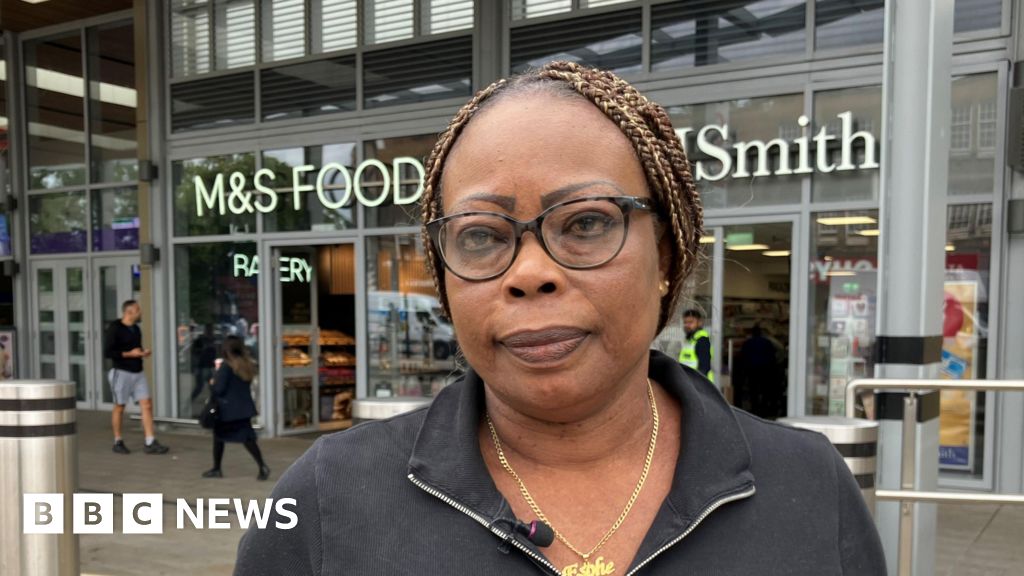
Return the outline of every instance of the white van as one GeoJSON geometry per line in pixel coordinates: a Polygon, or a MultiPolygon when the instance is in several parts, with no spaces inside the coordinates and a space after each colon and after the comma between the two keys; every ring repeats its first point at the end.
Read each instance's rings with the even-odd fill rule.
{"type": "Polygon", "coordinates": [[[371,348],[394,346],[404,356],[417,356],[424,357],[428,355],[431,341],[433,358],[439,360],[449,359],[455,352],[456,344],[453,326],[441,316],[440,301],[435,297],[417,293],[385,291],[369,291],[367,299],[367,310],[370,344],[371,348]]]}

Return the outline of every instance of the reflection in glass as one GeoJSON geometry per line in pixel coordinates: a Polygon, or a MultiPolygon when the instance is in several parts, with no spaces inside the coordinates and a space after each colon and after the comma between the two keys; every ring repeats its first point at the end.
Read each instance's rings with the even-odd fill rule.
{"type": "Polygon", "coordinates": [[[213,36],[216,70],[222,70],[253,65],[256,61],[256,11],[255,0],[213,0],[215,31],[213,36]]]}
{"type": "Polygon", "coordinates": [[[131,181],[137,179],[136,114],[137,96],[135,89],[134,42],[133,26],[130,22],[88,29],[89,65],[90,125],[92,176],[93,182],[114,182],[131,181]]]}
{"type": "Polygon", "coordinates": [[[801,202],[801,175],[775,175],[755,177],[761,152],[757,147],[750,147],[741,158],[735,147],[735,143],[758,140],[766,143],[780,138],[789,153],[780,154],[780,147],[776,145],[766,149],[768,170],[773,173],[780,168],[784,158],[790,170],[797,170],[794,140],[803,134],[797,120],[803,112],[803,96],[798,94],[760,98],[751,98],[715,103],[672,107],[668,109],[672,122],[687,148],[689,161],[700,164],[694,173],[705,208],[726,208],[797,203],[801,202]],[[707,142],[724,150],[730,157],[730,166],[697,149],[697,136],[701,129],[711,125],[728,128],[724,133],[722,129],[709,129],[704,136],[707,142]],[[748,175],[738,177],[741,159],[748,175]]]}
{"type": "MultiPolygon", "coordinates": [[[[943,345],[939,377],[946,379],[985,379],[990,376],[987,363],[989,340],[989,299],[992,247],[992,204],[950,205],[947,210],[946,254],[944,288],[943,345]]],[[[943,390],[941,399],[939,464],[943,470],[956,471],[978,478],[982,477],[984,468],[985,394],[943,390]]]]}
{"type": "Polygon", "coordinates": [[[262,46],[262,57],[264,62],[268,62],[299,57],[306,55],[306,39],[309,35],[306,30],[307,20],[305,0],[262,0],[261,10],[262,16],[261,28],[262,46]]]}
{"type": "MultiPolygon", "coordinates": [[[[839,115],[846,112],[852,112],[851,134],[863,131],[872,135],[874,142],[873,159],[880,163],[881,109],[881,86],[872,86],[817,92],[814,96],[814,119],[809,131],[812,138],[824,127],[833,138],[828,145],[827,166],[836,166],[842,162],[842,151],[843,120],[839,115]]],[[[832,202],[877,199],[879,190],[879,169],[865,169],[825,172],[818,167],[812,176],[812,201],[817,202],[832,202]]],[[[862,137],[851,141],[852,163],[860,167],[866,160],[866,142],[862,137]]]]}
{"type": "MultiPolygon", "coordinates": [[[[253,192],[252,179],[255,172],[254,155],[249,152],[232,155],[177,161],[172,164],[172,176],[174,200],[174,231],[176,236],[227,234],[256,231],[256,208],[249,209],[240,202],[242,197],[253,192]],[[235,171],[245,176],[245,186],[238,192],[230,187],[230,176],[235,171]],[[199,190],[198,196],[195,181],[198,176],[205,185],[206,190],[213,198],[212,204],[199,190]],[[219,175],[223,180],[223,196],[212,193],[219,175]],[[233,213],[228,201],[234,192],[234,205],[242,214],[233,213]]],[[[252,207],[251,201],[246,205],[252,207]]]]}
{"type": "Polygon", "coordinates": [[[642,13],[639,8],[619,12],[599,14],[572,19],[571,23],[573,32],[566,34],[566,21],[560,21],[516,27],[511,30],[511,65],[513,72],[520,72],[541,66],[553,60],[569,60],[588,66],[611,70],[619,74],[639,73],[641,69],[642,35],[642,13]]]}
{"type": "Polygon", "coordinates": [[[954,23],[954,32],[958,34],[986,30],[998,31],[1001,27],[1003,12],[1003,0],[955,0],[954,23]]]}
{"type": "Polygon", "coordinates": [[[808,323],[807,385],[806,414],[845,415],[845,391],[847,383],[856,378],[872,377],[874,373],[873,349],[875,334],[878,235],[878,210],[814,213],[811,233],[808,323]]]}
{"type": "Polygon", "coordinates": [[[56,318],[57,302],[55,292],[55,272],[53,268],[37,268],[35,276],[35,285],[38,313],[38,338],[37,343],[41,373],[41,377],[56,378],[56,318]]]}
{"type": "Polygon", "coordinates": [[[264,69],[261,73],[261,108],[264,121],[304,117],[356,110],[356,64],[354,55],[325,60],[319,60],[270,69],[264,69]]]}
{"type": "MultiPolygon", "coordinates": [[[[225,336],[236,335],[243,339],[258,364],[259,348],[258,278],[261,268],[256,256],[256,244],[252,242],[185,244],[175,246],[175,298],[178,376],[176,395],[179,417],[196,418],[208,391],[207,381],[212,377],[214,360],[219,357],[219,348],[225,336]]],[[[258,407],[260,399],[258,375],[253,382],[253,395],[258,407]]]]}
{"type": "Polygon", "coordinates": [[[951,94],[951,115],[949,177],[949,195],[990,194],[994,192],[997,165],[995,156],[1000,130],[997,124],[998,115],[997,104],[997,75],[993,73],[954,77],[951,94]]]}
{"type": "Polygon", "coordinates": [[[85,158],[85,129],[83,99],[85,89],[83,77],[81,36],[77,33],[69,36],[26,42],[24,48],[25,107],[26,111],[30,189],[53,188],[82,184],[86,181],[85,158]]]}
{"type": "Polygon", "coordinates": [[[355,193],[346,183],[343,172],[333,169],[325,172],[323,181],[324,199],[333,204],[343,201],[348,192],[348,201],[340,208],[327,208],[316,189],[300,194],[300,206],[297,211],[294,206],[293,181],[293,168],[311,164],[315,169],[305,173],[302,183],[315,187],[321,169],[332,162],[347,167],[350,177],[354,174],[356,145],[350,143],[266,151],[263,154],[263,166],[274,173],[273,185],[265,179],[261,182],[278,191],[279,203],[277,209],[264,216],[265,230],[270,231],[322,230],[339,230],[355,228],[355,193]]]}
{"type": "Polygon", "coordinates": [[[74,253],[87,251],[87,233],[86,196],[84,192],[72,192],[52,193],[30,196],[29,201],[29,221],[30,249],[33,254],[74,253]]]}
{"type": "Polygon", "coordinates": [[[473,57],[471,36],[463,36],[428,43],[418,44],[415,51],[402,47],[366,52],[363,57],[363,76],[364,108],[371,108],[452,98],[463,98],[471,95],[471,84],[473,57]]]}
{"type": "MultiPolygon", "coordinates": [[[[388,197],[381,205],[365,209],[366,228],[417,225],[420,220],[420,211],[418,202],[400,205],[394,205],[395,182],[391,181],[389,191],[383,189],[383,176],[378,169],[370,168],[363,173],[362,188],[366,198],[372,200],[378,198],[387,192],[388,197]]],[[[398,157],[412,157],[424,163],[432,148],[437,137],[428,135],[366,141],[364,150],[365,158],[378,160],[389,168],[389,180],[393,180],[392,161],[398,157]]],[[[415,197],[422,186],[422,177],[414,167],[408,164],[402,164],[400,173],[401,178],[398,184],[402,198],[415,197]]]]}
{"type": "MultiPolygon", "coordinates": [[[[114,322],[119,320],[121,316],[121,305],[119,298],[117,273],[119,267],[116,265],[100,267],[99,272],[100,304],[100,324],[104,329],[100,331],[101,344],[102,350],[106,350],[108,332],[107,328],[114,322]]],[[[111,403],[113,397],[109,386],[102,386],[102,403],[111,403]]],[[[113,366],[110,358],[102,354],[102,374],[106,375],[113,366]]]]}
{"type": "Polygon", "coordinates": [[[723,2],[712,0],[699,0],[691,2],[674,2],[651,6],[651,65],[653,71],[705,66],[760,59],[785,54],[802,55],[805,49],[806,35],[806,0],[766,0],[758,2],[723,2]]]}
{"type": "Polygon", "coordinates": [[[122,250],[136,250],[139,245],[139,234],[138,197],[136,188],[108,188],[92,191],[91,219],[92,231],[92,250],[97,251],[122,250]]]}
{"type": "Polygon", "coordinates": [[[815,50],[825,50],[872,44],[881,44],[883,40],[884,14],[884,0],[870,0],[855,2],[836,2],[829,0],[815,0],[815,50]]]}
{"type": "Polygon", "coordinates": [[[456,375],[455,356],[457,345],[452,324],[441,316],[441,310],[431,278],[426,269],[426,259],[419,233],[409,235],[367,238],[367,322],[369,370],[368,394],[372,397],[411,396],[433,396],[456,375]]]}

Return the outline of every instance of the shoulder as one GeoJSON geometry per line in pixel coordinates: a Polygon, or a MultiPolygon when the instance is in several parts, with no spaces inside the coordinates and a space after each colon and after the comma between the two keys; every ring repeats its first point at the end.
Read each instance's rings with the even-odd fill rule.
{"type": "Polygon", "coordinates": [[[770,458],[776,461],[820,462],[832,466],[838,453],[825,436],[817,432],[793,427],[780,423],[763,419],[733,406],[733,411],[747,439],[755,461],[770,458]]]}
{"type": "Polygon", "coordinates": [[[345,468],[350,475],[368,471],[363,465],[375,468],[385,463],[388,468],[401,466],[403,479],[415,441],[423,422],[427,408],[422,408],[386,419],[364,422],[344,431],[323,436],[319,440],[318,462],[323,470],[328,471],[338,468],[345,468]]]}

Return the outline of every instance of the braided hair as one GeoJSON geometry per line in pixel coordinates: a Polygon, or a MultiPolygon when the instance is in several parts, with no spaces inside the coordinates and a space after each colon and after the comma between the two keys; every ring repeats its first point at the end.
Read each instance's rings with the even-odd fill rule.
{"type": "Polygon", "coordinates": [[[683,283],[697,263],[699,241],[703,233],[703,210],[683,146],[664,109],[639,93],[634,87],[611,72],[581,66],[573,62],[555,61],[539,69],[493,83],[479,92],[457,112],[436,143],[428,160],[421,208],[424,227],[422,235],[429,269],[436,287],[444,314],[450,316],[441,257],[426,231],[425,224],[443,215],[441,185],[444,165],[456,141],[472,118],[485,108],[510,97],[530,93],[539,93],[583,99],[593,104],[615,124],[629,140],[641,165],[662,226],[667,224],[672,257],[667,276],[669,292],[662,298],[657,332],[661,331],[672,317],[683,283]]]}

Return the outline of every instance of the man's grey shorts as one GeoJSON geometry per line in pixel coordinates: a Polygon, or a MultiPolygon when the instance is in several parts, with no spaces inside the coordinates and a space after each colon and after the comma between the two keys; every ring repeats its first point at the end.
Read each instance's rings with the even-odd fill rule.
{"type": "Polygon", "coordinates": [[[127,405],[131,399],[137,403],[141,400],[151,398],[144,372],[138,372],[138,373],[121,370],[115,368],[108,371],[108,378],[110,382],[114,404],[121,405],[127,405]]]}

